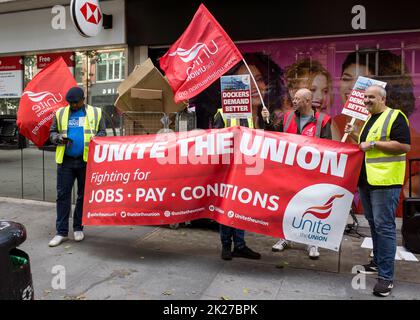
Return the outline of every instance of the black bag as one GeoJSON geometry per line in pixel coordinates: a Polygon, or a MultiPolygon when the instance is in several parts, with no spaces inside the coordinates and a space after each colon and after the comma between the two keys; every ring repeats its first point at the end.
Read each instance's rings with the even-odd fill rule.
{"type": "Polygon", "coordinates": [[[413,253],[420,254],[420,198],[416,198],[412,197],[412,172],[411,168],[414,161],[420,161],[418,157],[417,159],[409,159],[409,198],[403,199],[403,219],[402,228],[403,246],[413,253]]]}

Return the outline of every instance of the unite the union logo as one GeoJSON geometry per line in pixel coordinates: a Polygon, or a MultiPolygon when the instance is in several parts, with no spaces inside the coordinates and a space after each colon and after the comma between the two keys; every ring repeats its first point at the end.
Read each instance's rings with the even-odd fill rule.
{"type": "Polygon", "coordinates": [[[283,218],[283,232],[286,239],[297,242],[314,245],[334,250],[338,250],[350,210],[353,199],[353,194],[346,189],[337,185],[324,183],[312,185],[304,188],[294,195],[287,205],[283,218]]]}

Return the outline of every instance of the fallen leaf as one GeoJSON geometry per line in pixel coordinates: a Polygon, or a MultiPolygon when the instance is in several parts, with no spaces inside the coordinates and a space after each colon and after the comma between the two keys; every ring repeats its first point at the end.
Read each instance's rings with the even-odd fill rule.
{"type": "Polygon", "coordinates": [[[68,245],[63,248],[67,249],[71,248],[71,245],[68,245]]]}
{"type": "Polygon", "coordinates": [[[281,264],[278,264],[274,266],[279,269],[283,269],[284,267],[285,266],[281,264]]]}
{"type": "Polygon", "coordinates": [[[83,295],[78,295],[76,298],[76,300],[82,300],[86,299],[86,296],[82,294],[83,295]]]}
{"type": "Polygon", "coordinates": [[[166,295],[172,295],[172,292],[169,290],[165,291],[161,294],[166,295]]]}
{"type": "Polygon", "coordinates": [[[221,296],[221,300],[230,300],[229,297],[225,296],[221,296]]]}
{"type": "Polygon", "coordinates": [[[47,294],[48,294],[52,292],[51,290],[47,290],[47,289],[43,291],[47,294]]]}
{"type": "Polygon", "coordinates": [[[249,290],[246,288],[244,288],[243,291],[246,295],[247,294],[249,293],[249,290]]]}

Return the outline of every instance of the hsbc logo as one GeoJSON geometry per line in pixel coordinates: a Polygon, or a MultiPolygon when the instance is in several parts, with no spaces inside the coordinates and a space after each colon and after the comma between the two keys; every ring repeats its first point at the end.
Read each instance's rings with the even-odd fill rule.
{"type": "Polygon", "coordinates": [[[85,18],[86,21],[93,24],[98,25],[100,22],[102,18],[100,7],[95,4],[89,3],[91,2],[87,2],[81,7],[80,11],[85,18]]]}
{"type": "Polygon", "coordinates": [[[81,35],[85,37],[92,37],[97,35],[101,31],[103,23],[103,15],[98,0],[72,0],[70,5],[71,17],[76,28],[81,35]]]}

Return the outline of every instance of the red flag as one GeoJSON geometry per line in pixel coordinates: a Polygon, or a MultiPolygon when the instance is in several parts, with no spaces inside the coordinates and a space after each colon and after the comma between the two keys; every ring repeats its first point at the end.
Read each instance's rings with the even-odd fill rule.
{"type": "Polygon", "coordinates": [[[220,25],[203,4],[201,4],[188,27],[182,35],[160,60],[160,67],[165,73],[175,95],[174,99],[176,103],[195,96],[204,90],[236,64],[243,59],[241,54],[235,45],[220,25]]]}
{"type": "Polygon", "coordinates": [[[67,92],[71,87],[78,86],[62,57],[60,57],[36,75],[29,83],[26,87],[22,95],[19,105],[17,116],[17,124],[20,134],[26,137],[39,147],[43,145],[48,140],[50,127],[56,110],[68,104],[65,98],[67,92]]]}

